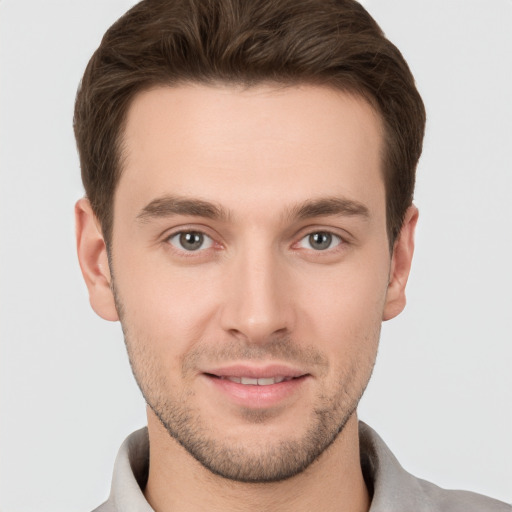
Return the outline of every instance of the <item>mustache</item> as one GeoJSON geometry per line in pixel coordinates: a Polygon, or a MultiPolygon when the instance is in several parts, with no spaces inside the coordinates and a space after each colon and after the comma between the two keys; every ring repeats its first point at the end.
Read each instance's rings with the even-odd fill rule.
{"type": "Polygon", "coordinates": [[[206,364],[221,365],[228,362],[243,361],[255,361],[266,362],[276,360],[301,367],[327,370],[329,366],[328,358],[313,345],[304,345],[294,340],[288,335],[274,335],[267,340],[257,343],[239,339],[232,339],[226,342],[207,341],[201,341],[190,351],[185,354],[182,359],[182,369],[184,373],[195,370],[206,364]]]}

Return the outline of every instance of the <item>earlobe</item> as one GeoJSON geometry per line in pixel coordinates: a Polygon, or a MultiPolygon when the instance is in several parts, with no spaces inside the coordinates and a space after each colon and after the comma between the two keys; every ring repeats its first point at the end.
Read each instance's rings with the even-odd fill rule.
{"type": "Polygon", "coordinates": [[[406,212],[401,230],[399,236],[394,245],[390,270],[390,275],[385,306],[383,314],[383,320],[389,320],[395,317],[402,312],[406,304],[406,299],[405,290],[410,271],[414,249],[414,235],[419,213],[417,208],[412,204],[406,212]]]}
{"type": "Polygon", "coordinates": [[[94,311],[103,318],[110,321],[118,321],[118,317],[111,285],[111,277],[106,246],[98,221],[92,210],[90,202],[84,198],[78,201],[75,206],[76,237],[78,257],[82,273],[89,292],[90,303],[94,311]]]}

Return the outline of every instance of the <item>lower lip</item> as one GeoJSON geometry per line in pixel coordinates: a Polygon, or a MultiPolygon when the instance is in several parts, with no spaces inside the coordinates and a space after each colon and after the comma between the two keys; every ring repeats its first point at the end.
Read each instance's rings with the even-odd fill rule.
{"type": "Polygon", "coordinates": [[[234,403],[238,405],[250,408],[266,408],[278,405],[288,398],[297,393],[308,379],[307,375],[278,383],[263,386],[255,385],[246,385],[215,377],[204,375],[214,388],[222,393],[226,396],[234,403]]]}

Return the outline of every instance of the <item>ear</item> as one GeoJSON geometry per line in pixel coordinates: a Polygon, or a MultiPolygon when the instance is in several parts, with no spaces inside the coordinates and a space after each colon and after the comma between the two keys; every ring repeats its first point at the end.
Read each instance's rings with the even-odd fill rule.
{"type": "Polygon", "coordinates": [[[414,249],[414,235],[419,213],[417,208],[412,204],[406,212],[403,224],[397,240],[395,242],[391,261],[389,282],[383,316],[383,320],[389,320],[395,317],[402,312],[406,304],[405,290],[411,266],[414,249]]]}
{"type": "Polygon", "coordinates": [[[99,223],[88,200],[84,198],[76,202],[75,209],[76,235],[78,257],[83,276],[88,289],[90,302],[93,309],[100,317],[110,321],[115,321],[119,319],[115,305],[114,297],[111,288],[111,277],[106,246],[99,223]]]}

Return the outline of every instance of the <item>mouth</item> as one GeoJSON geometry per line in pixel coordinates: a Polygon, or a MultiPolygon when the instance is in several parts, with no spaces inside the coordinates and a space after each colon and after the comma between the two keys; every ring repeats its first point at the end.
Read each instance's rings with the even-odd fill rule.
{"type": "Polygon", "coordinates": [[[238,384],[254,386],[267,386],[284,382],[290,381],[294,379],[300,378],[303,376],[295,377],[278,376],[270,377],[261,377],[259,378],[243,376],[219,376],[214,374],[210,374],[206,373],[206,376],[223,380],[227,380],[238,384]]]}
{"type": "Polygon", "coordinates": [[[223,380],[228,380],[235,383],[244,385],[263,386],[282,383],[309,375],[307,372],[299,368],[281,364],[268,364],[263,366],[251,364],[239,363],[241,364],[233,364],[218,368],[212,368],[205,371],[206,376],[223,380]]]}
{"type": "Polygon", "coordinates": [[[202,373],[215,393],[232,403],[252,409],[256,408],[271,407],[286,403],[294,397],[298,397],[312,375],[300,369],[277,365],[259,367],[248,365],[237,365],[216,369],[212,369],[202,373]]]}

